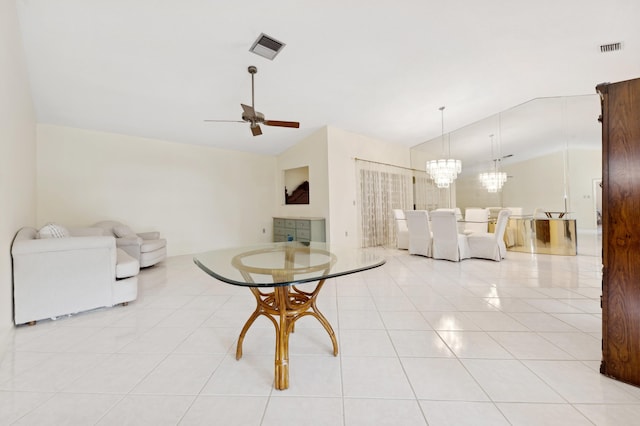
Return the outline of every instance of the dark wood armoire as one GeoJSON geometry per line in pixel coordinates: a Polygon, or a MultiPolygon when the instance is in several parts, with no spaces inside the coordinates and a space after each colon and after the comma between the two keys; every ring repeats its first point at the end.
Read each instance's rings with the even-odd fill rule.
{"type": "Polygon", "coordinates": [[[602,352],[601,373],[612,378],[640,387],[640,78],[616,83],[599,84],[596,88],[601,97],[602,113],[600,120],[602,124],[602,241],[603,271],[602,294],[602,352]]]}

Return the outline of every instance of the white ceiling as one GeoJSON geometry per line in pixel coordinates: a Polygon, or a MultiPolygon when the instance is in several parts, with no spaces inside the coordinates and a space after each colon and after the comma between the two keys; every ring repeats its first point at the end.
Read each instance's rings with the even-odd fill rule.
{"type": "Polygon", "coordinates": [[[593,94],[596,83],[640,77],[640,0],[540,0],[532,2],[497,0],[474,1],[390,0],[257,1],[185,0],[17,0],[27,64],[38,122],[268,154],[278,154],[326,124],[385,141],[412,146],[440,135],[441,127],[439,106],[446,105],[446,130],[455,129],[537,97],[593,94]],[[300,129],[263,127],[263,136],[253,137],[246,123],[205,123],[203,119],[241,119],[240,103],[251,103],[249,65],[256,65],[256,109],[272,120],[301,121],[300,129]],[[287,44],[272,62],[247,51],[262,31],[287,44]],[[621,41],[624,47],[620,52],[600,53],[599,45],[621,41]]]}

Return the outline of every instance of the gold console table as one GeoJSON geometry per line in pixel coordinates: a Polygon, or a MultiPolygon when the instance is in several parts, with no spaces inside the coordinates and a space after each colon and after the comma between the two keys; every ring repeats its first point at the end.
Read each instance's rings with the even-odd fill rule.
{"type": "Polygon", "coordinates": [[[510,218],[507,228],[513,236],[511,244],[507,244],[507,250],[511,251],[541,254],[564,255],[577,255],[577,243],[576,220],[565,218],[563,214],[563,217],[551,218],[536,218],[524,216],[514,217],[510,218]]]}

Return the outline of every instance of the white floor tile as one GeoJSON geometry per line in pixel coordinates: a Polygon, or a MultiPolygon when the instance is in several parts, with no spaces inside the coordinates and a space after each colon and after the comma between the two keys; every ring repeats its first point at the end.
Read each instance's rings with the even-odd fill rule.
{"type": "Polygon", "coordinates": [[[449,262],[414,256],[397,249],[374,248],[388,260],[384,267],[326,281],[317,304],[333,326],[339,343],[339,356],[333,357],[330,337],[318,321],[310,317],[301,318],[290,338],[290,389],[280,391],[273,389],[275,332],[272,322],[260,316],[246,335],[243,358],[234,359],[238,334],[256,306],[250,291],[216,281],[193,265],[192,256],[176,256],[139,274],[139,299],[125,307],[102,309],[13,329],[0,342],[0,424],[125,424],[238,425],[307,424],[311,418],[318,424],[351,426],[363,424],[442,425],[562,424],[635,425],[640,414],[640,389],[599,375],[601,327],[602,315],[599,307],[601,260],[596,256],[540,256],[509,252],[502,263],[471,259],[460,262],[449,262]]]}
{"type": "Polygon", "coordinates": [[[430,426],[507,426],[509,423],[495,405],[490,402],[462,402],[440,401],[419,401],[429,425],[430,426]]]}
{"type": "Polygon", "coordinates": [[[545,333],[539,333],[540,336],[551,342],[578,360],[599,360],[602,358],[601,343],[600,339],[585,333],[545,333]]]}
{"type": "Polygon", "coordinates": [[[622,389],[617,382],[597,373],[579,361],[523,361],[525,365],[570,403],[638,403],[638,399],[622,389]]]}
{"type": "Polygon", "coordinates": [[[422,314],[432,327],[434,330],[451,331],[480,331],[480,327],[463,312],[430,312],[422,312],[422,314]]]}
{"type": "Polygon", "coordinates": [[[508,351],[517,359],[536,359],[557,360],[574,359],[571,355],[537,334],[526,332],[489,332],[488,334],[508,351]]]}
{"type": "Polygon", "coordinates": [[[502,312],[465,312],[466,316],[476,324],[481,329],[485,331],[527,331],[526,327],[508,315],[502,312]]]}
{"type": "Polygon", "coordinates": [[[240,330],[233,328],[211,327],[200,327],[188,336],[184,341],[180,343],[174,351],[174,353],[187,354],[225,354],[232,350],[235,353],[236,346],[235,346],[240,330]]]}
{"type": "Polygon", "coordinates": [[[360,356],[383,357],[396,356],[396,352],[386,331],[384,330],[341,330],[339,343],[341,348],[341,353],[343,357],[354,356],[360,356]]]}
{"type": "Polygon", "coordinates": [[[14,425],[50,425],[71,426],[93,424],[97,423],[122,397],[121,395],[90,394],[86,393],[80,394],[62,393],[55,395],[44,403],[18,420],[14,425]]]}
{"type": "Polygon", "coordinates": [[[375,400],[369,399],[345,398],[344,402],[345,420],[345,426],[396,426],[400,425],[407,426],[426,426],[427,424],[418,404],[417,400],[397,400],[379,399],[375,400]]]}
{"type": "Polygon", "coordinates": [[[345,397],[406,399],[415,397],[401,364],[398,358],[370,357],[344,357],[342,360],[342,372],[344,393],[345,397]]]}
{"type": "Polygon", "coordinates": [[[247,426],[260,425],[268,399],[267,397],[245,396],[199,396],[181,420],[180,425],[185,426],[221,425],[230,426],[247,426]]]}
{"type": "Polygon", "coordinates": [[[290,358],[289,388],[284,391],[274,391],[271,397],[292,396],[319,397],[342,397],[342,379],[340,358],[331,356],[327,357],[298,355],[290,358]]]}
{"type": "MultiPolygon", "coordinates": [[[[100,365],[110,355],[98,354],[66,353],[44,353],[40,363],[31,365],[30,368],[20,369],[16,370],[14,374],[10,375],[8,379],[0,384],[0,388],[8,390],[21,391],[46,392],[56,392],[64,389],[79,378],[94,371],[96,365],[100,365]]],[[[20,357],[28,353],[20,353],[15,356],[20,357]]]]}
{"type": "Polygon", "coordinates": [[[272,398],[267,405],[261,426],[281,426],[286,424],[295,425],[309,424],[314,425],[342,425],[343,421],[342,398],[316,398],[290,397],[286,397],[272,398]]]}
{"type": "Polygon", "coordinates": [[[234,355],[230,355],[226,356],[218,367],[214,372],[200,393],[202,395],[235,395],[268,396],[271,392],[273,388],[275,368],[274,367],[274,356],[258,356],[245,354],[240,360],[236,360],[234,355]]]}
{"type": "Polygon", "coordinates": [[[64,392],[85,393],[118,393],[123,394],[129,392],[161,362],[165,356],[157,354],[114,354],[105,357],[76,380],[63,388],[64,392]]]}
{"type": "Polygon", "coordinates": [[[172,354],[167,357],[134,388],[130,393],[139,394],[190,395],[197,395],[206,383],[212,374],[222,361],[224,355],[186,355],[172,354]]]}
{"type": "Polygon", "coordinates": [[[390,330],[389,334],[399,357],[453,357],[454,355],[437,333],[433,331],[396,330],[390,330]]]}
{"type": "Polygon", "coordinates": [[[375,311],[340,310],[338,316],[340,330],[353,329],[383,329],[385,328],[379,313],[375,311]]]}
{"type": "Polygon", "coordinates": [[[421,313],[414,311],[409,312],[405,311],[385,311],[380,313],[384,326],[388,330],[431,330],[432,328],[421,313]]]}
{"type": "Polygon", "coordinates": [[[106,327],[96,331],[89,336],[73,346],[74,352],[102,353],[107,354],[115,353],[125,346],[141,336],[143,332],[135,327],[106,327]]]}
{"type": "Polygon", "coordinates": [[[502,359],[509,359],[514,357],[510,353],[488,334],[486,332],[466,331],[437,331],[440,336],[457,357],[462,358],[479,358],[502,359]]]}
{"type": "MultiPolygon", "coordinates": [[[[309,355],[328,356],[333,357],[333,346],[329,333],[323,328],[302,328],[296,327],[295,332],[290,334],[289,339],[289,347],[290,359],[300,354],[309,355]]],[[[339,334],[333,330],[336,334],[336,338],[339,342],[339,334]]],[[[273,354],[273,339],[270,346],[273,354]]],[[[340,351],[340,346],[337,350],[340,351]]]]}
{"type": "Polygon", "coordinates": [[[96,425],[103,426],[111,425],[116,426],[127,425],[146,426],[167,425],[165,426],[177,425],[195,398],[195,396],[165,395],[167,396],[145,395],[127,395],[100,420],[96,425]]]}
{"type": "Polygon", "coordinates": [[[423,400],[460,401],[488,401],[489,399],[487,395],[459,361],[455,359],[427,358],[402,358],[402,363],[418,399],[423,400]]]}
{"type": "Polygon", "coordinates": [[[487,297],[485,300],[489,303],[494,306],[502,312],[508,312],[512,313],[516,312],[520,313],[533,312],[540,312],[540,310],[521,300],[511,297],[487,297]]]}
{"type": "Polygon", "coordinates": [[[356,297],[340,297],[338,300],[338,311],[349,310],[347,311],[358,310],[363,310],[376,311],[376,305],[375,305],[372,297],[368,296],[356,297]]]}
{"type": "Polygon", "coordinates": [[[574,404],[575,408],[580,412],[594,424],[600,426],[634,426],[639,423],[640,415],[640,404],[574,404]]]}
{"type": "Polygon", "coordinates": [[[466,359],[462,363],[494,402],[520,402],[557,403],[565,402],[562,397],[546,384],[519,361],[515,360],[478,360],[466,359]]]}
{"type": "Polygon", "coordinates": [[[554,318],[555,317],[564,322],[572,326],[581,331],[586,332],[600,332],[602,329],[602,320],[594,315],[588,314],[554,314],[554,318]]]}
{"type": "Polygon", "coordinates": [[[374,296],[373,299],[377,307],[378,311],[382,312],[387,311],[415,311],[418,309],[416,307],[410,299],[404,296],[397,297],[379,296],[374,296]]]}
{"type": "Polygon", "coordinates": [[[573,332],[578,331],[576,328],[552,315],[543,312],[535,313],[529,313],[519,312],[517,313],[510,313],[511,318],[512,317],[532,331],[541,332],[573,332]]]}
{"type": "Polygon", "coordinates": [[[11,424],[31,411],[44,403],[55,395],[52,393],[18,392],[14,392],[0,391],[0,424],[7,425],[11,424]]]}
{"type": "Polygon", "coordinates": [[[572,406],[569,404],[544,404],[522,403],[497,403],[498,407],[504,414],[512,425],[517,426],[536,426],[540,425],[557,426],[564,426],[568,425],[577,426],[591,426],[592,424],[588,419],[572,406]]]}
{"type": "Polygon", "coordinates": [[[121,348],[118,352],[131,354],[140,353],[147,353],[166,354],[170,353],[177,348],[180,344],[184,342],[187,337],[195,331],[192,327],[155,327],[146,331],[130,343],[121,348]]]}

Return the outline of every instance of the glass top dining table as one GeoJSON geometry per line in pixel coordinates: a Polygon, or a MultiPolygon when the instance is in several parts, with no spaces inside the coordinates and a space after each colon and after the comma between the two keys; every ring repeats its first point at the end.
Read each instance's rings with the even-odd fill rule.
{"type": "Polygon", "coordinates": [[[271,243],[233,248],[228,248],[205,252],[195,256],[194,261],[203,271],[215,278],[229,284],[250,287],[275,287],[316,281],[362,271],[380,266],[385,263],[384,259],[367,250],[332,246],[328,243],[320,242],[305,243],[293,241],[271,243]]]}
{"type": "Polygon", "coordinates": [[[306,243],[293,241],[263,244],[243,247],[222,249],[197,254],[194,258],[195,264],[210,276],[228,284],[248,287],[256,300],[256,307],[241,331],[236,348],[236,359],[242,358],[242,343],[248,330],[256,319],[262,315],[270,319],[276,329],[275,382],[276,389],[287,389],[289,385],[289,352],[288,348],[289,334],[293,333],[296,320],[305,316],[313,316],[321,323],[331,338],[334,357],[338,352],[337,342],[333,329],[325,317],[318,309],[316,303],[319,292],[327,279],[360,272],[381,266],[385,263],[385,259],[368,250],[340,247],[321,242],[306,243]],[[309,282],[313,288],[306,286],[298,286],[309,282]]]}

